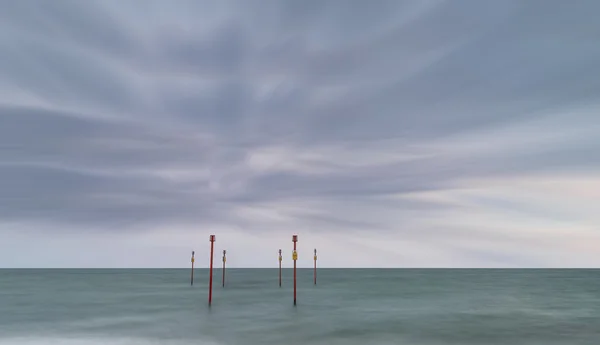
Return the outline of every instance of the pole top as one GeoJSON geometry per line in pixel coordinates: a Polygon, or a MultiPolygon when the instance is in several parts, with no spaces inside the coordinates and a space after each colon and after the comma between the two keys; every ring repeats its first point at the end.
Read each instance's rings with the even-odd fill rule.
{"type": "Polygon", "coordinates": [[[211,242],[215,242],[215,235],[210,235],[209,241],[211,242]]]}
{"type": "Polygon", "coordinates": [[[192,252],[192,256],[194,256],[195,252],[193,250],[192,252]]]}
{"type": "Polygon", "coordinates": [[[279,250],[279,254],[281,255],[282,254],[282,250],[280,248],[279,250]]]}
{"type": "Polygon", "coordinates": [[[223,255],[225,255],[226,254],[226,250],[223,250],[223,255]]]}
{"type": "Polygon", "coordinates": [[[314,250],[315,256],[317,252],[317,251],[316,247],[314,250]]]}
{"type": "Polygon", "coordinates": [[[298,235],[293,235],[292,242],[298,242],[298,235]]]}

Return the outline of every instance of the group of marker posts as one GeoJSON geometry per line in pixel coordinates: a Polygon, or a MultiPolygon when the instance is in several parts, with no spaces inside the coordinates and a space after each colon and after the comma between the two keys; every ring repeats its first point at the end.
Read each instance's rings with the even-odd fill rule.
{"type": "MultiPolygon", "coordinates": [[[[292,258],[293,260],[293,303],[296,307],[297,297],[297,267],[296,263],[298,258],[297,251],[298,236],[294,234],[292,238],[293,246],[292,258]]],[[[215,235],[210,235],[209,240],[211,244],[210,255],[209,278],[209,289],[208,304],[211,305],[212,301],[212,292],[213,270],[214,245],[215,239],[215,235]]],[[[279,287],[282,287],[282,250],[279,248],[279,287]]],[[[317,285],[317,250],[314,248],[314,285],[317,285]]],[[[223,250],[223,259],[222,286],[225,287],[226,250],[223,250]]],[[[191,265],[192,266],[191,273],[191,286],[194,282],[194,263],[195,261],[194,256],[195,252],[192,250],[191,265]]]]}

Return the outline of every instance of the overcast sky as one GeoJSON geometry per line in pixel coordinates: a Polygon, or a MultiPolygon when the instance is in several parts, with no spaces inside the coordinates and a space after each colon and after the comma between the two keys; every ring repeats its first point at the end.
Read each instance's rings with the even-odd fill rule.
{"type": "Polygon", "coordinates": [[[199,268],[208,265],[209,234],[216,234],[217,263],[222,249],[228,249],[228,264],[238,267],[277,267],[277,249],[284,250],[284,267],[291,264],[292,233],[299,233],[299,266],[312,266],[312,249],[318,248],[321,267],[600,267],[600,2],[593,0],[322,1],[318,0],[260,1],[0,0],[0,267],[189,267],[190,252],[195,249],[199,268]]]}

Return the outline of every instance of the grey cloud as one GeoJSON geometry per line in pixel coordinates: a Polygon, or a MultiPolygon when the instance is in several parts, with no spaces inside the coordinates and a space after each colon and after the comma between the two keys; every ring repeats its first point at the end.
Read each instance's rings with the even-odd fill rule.
{"type": "Polygon", "coordinates": [[[179,32],[168,33],[160,42],[162,54],[161,66],[170,66],[173,70],[183,71],[200,75],[222,75],[231,76],[242,73],[244,62],[248,54],[247,41],[244,36],[243,28],[235,25],[225,25],[208,38],[203,38],[194,33],[187,34],[179,32]]]}
{"type": "Polygon", "coordinates": [[[129,33],[124,30],[127,25],[115,18],[102,6],[102,2],[94,2],[82,3],[78,1],[62,0],[58,3],[51,3],[41,0],[15,1],[1,1],[4,9],[0,15],[4,24],[8,22],[13,29],[17,29],[24,37],[28,34],[41,40],[56,40],[55,44],[59,45],[68,44],[76,44],[81,47],[97,46],[102,48],[103,53],[117,51],[125,51],[129,48],[135,48],[135,40],[130,39],[129,33]]]}
{"type": "Polygon", "coordinates": [[[29,162],[33,161],[54,162],[61,164],[77,164],[82,167],[117,169],[142,167],[153,168],[177,163],[184,164],[194,160],[207,160],[209,144],[182,137],[177,137],[173,132],[163,133],[159,130],[146,129],[144,125],[102,120],[76,116],[76,114],[66,112],[18,107],[0,107],[0,142],[4,162],[29,162]]]}
{"type": "Polygon", "coordinates": [[[90,53],[74,52],[59,46],[55,46],[49,41],[32,41],[23,39],[18,42],[8,43],[4,40],[3,58],[4,62],[0,68],[0,72],[5,82],[42,97],[61,103],[74,103],[89,106],[90,110],[111,111],[117,111],[134,107],[136,102],[135,93],[132,89],[132,84],[125,80],[123,76],[111,67],[105,65],[106,62],[90,53]]]}
{"type": "Polygon", "coordinates": [[[1,186],[4,195],[0,200],[1,217],[5,220],[51,221],[60,224],[69,223],[76,224],[84,231],[86,224],[94,227],[103,226],[109,229],[116,224],[161,224],[168,222],[207,224],[214,222],[223,221],[222,213],[212,200],[198,195],[208,192],[207,188],[200,188],[196,185],[169,184],[163,180],[139,176],[106,176],[51,168],[40,166],[25,166],[0,167],[1,186]]]}
{"type": "MultiPolygon", "coordinates": [[[[254,230],[267,227],[269,220],[248,220],[237,211],[245,206],[268,205],[273,208],[295,200],[308,208],[332,211],[290,215],[296,223],[337,232],[341,229],[389,231],[391,225],[368,214],[372,209],[396,207],[405,220],[399,231],[417,231],[407,227],[415,210],[421,215],[457,207],[435,201],[397,200],[363,205],[365,215],[338,206],[351,201],[420,192],[449,190],[471,178],[560,169],[596,168],[597,138],[558,147],[518,147],[469,155],[453,149],[436,151],[455,138],[544,117],[547,112],[593,102],[600,90],[600,50],[594,42],[600,28],[594,15],[600,7],[594,2],[580,1],[577,6],[567,6],[561,1],[526,2],[448,1],[362,1],[198,2],[151,2],[3,1],[0,18],[2,52],[0,68],[0,132],[0,219],[88,225],[179,223],[230,224],[254,230]],[[271,168],[255,169],[247,161],[259,149],[287,146],[286,157],[275,157],[271,168]],[[359,161],[359,149],[378,154],[423,153],[424,157],[378,163],[359,161]],[[334,147],[304,165],[306,169],[281,169],[281,159],[298,160],[303,149],[317,149],[334,147]],[[343,160],[356,160],[353,165],[343,165],[343,160]]],[[[583,127],[599,120],[591,113],[574,117],[566,116],[542,129],[560,131],[560,123],[580,122],[583,127]]]]}

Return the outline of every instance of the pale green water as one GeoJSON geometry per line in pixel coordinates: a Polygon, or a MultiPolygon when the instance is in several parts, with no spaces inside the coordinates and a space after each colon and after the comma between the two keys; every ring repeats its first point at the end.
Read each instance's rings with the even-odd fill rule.
{"type": "Polygon", "coordinates": [[[277,269],[229,269],[226,289],[220,286],[220,270],[215,270],[213,307],[207,308],[207,270],[197,269],[195,286],[189,286],[189,270],[0,270],[0,344],[311,344],[600,344],[600,270],[430,270],[320,269],[318,286],[312,285],[312,269],[299,270],[298,307],[292,305],[291,270],[284,270],[283,288],[278,287],[277,269]]]}

